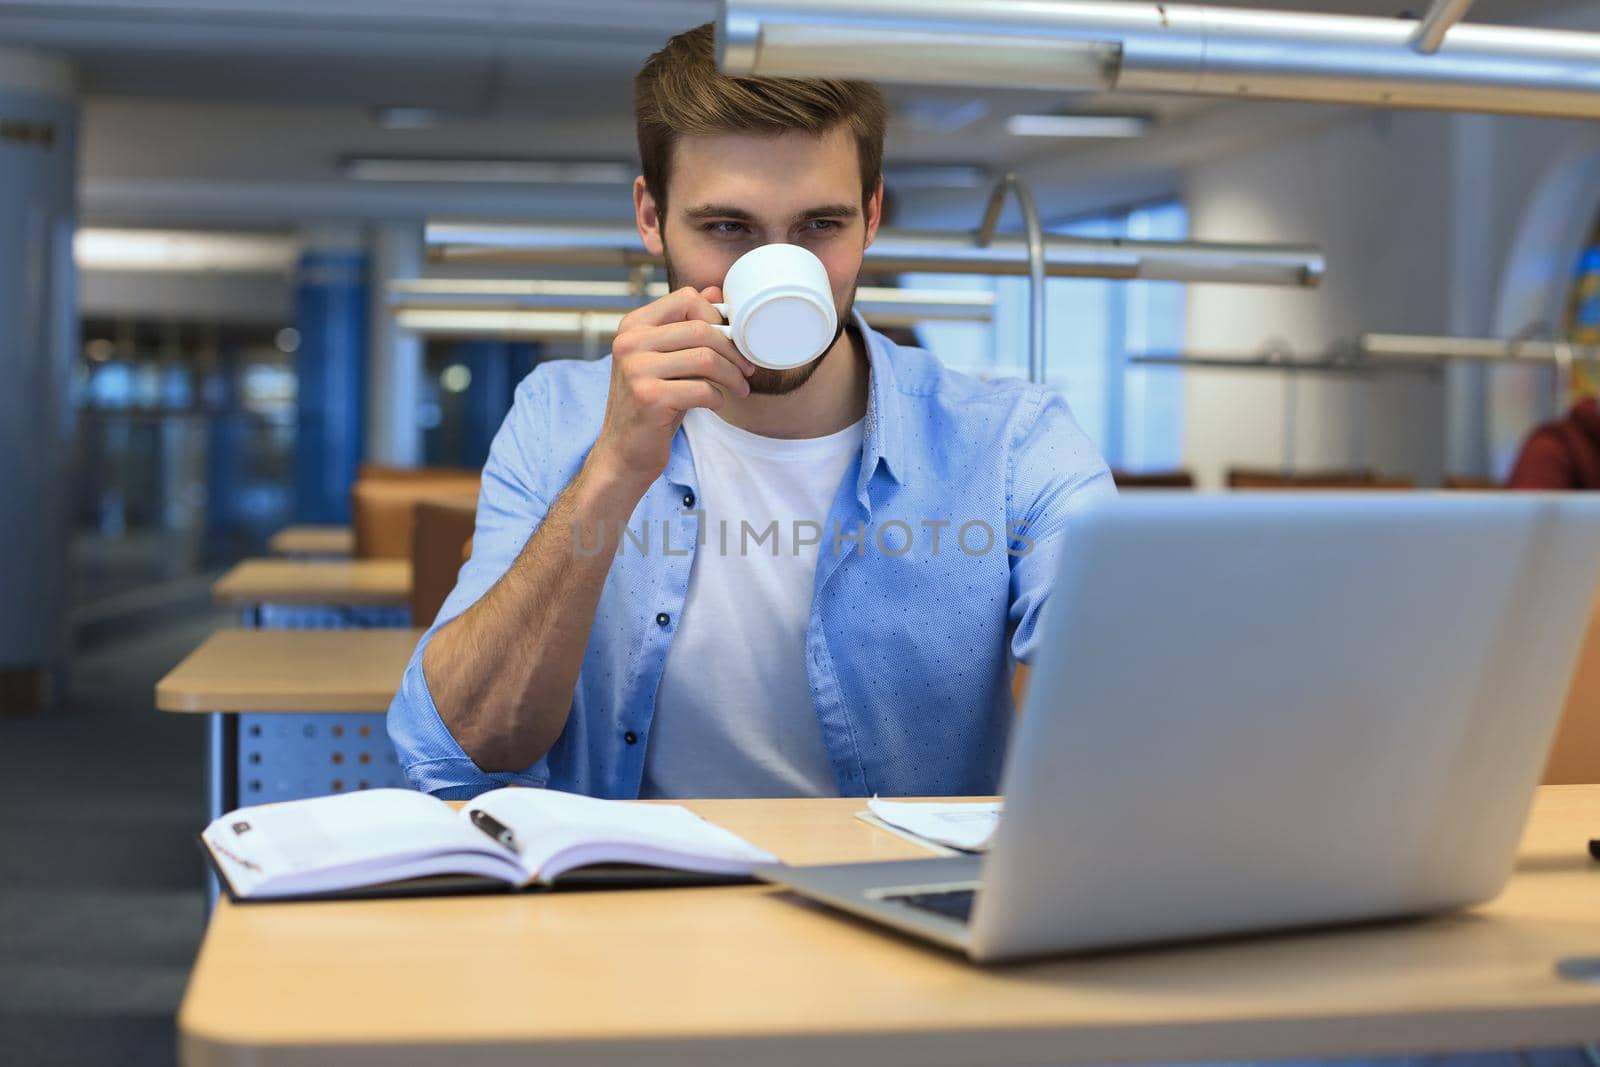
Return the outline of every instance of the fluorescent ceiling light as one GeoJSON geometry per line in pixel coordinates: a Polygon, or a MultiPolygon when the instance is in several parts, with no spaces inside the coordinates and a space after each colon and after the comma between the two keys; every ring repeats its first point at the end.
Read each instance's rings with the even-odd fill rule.
{"type": "Polygon", "coordinates": [[[427,335],[520,337],[558,339],[579,339],[589,336],[605,337],[615,335],[624,315],[603,313],[561,313],[529,311],[433,310],[403,309],[396,313],[396,322],[400,327],[427,335]]]}
{"type": "Polygon", "coordinates": [[[1059,138],[1136,138],[1144,135],[1152,124],[1149,118],[1136,116],[1044,115],[1024,114],[1011,116],[1006,125],[1007,130],[1012,136],[1059,138]]]}
{"type": "Polygon", "coordinates": [[[639,171],[633,163],[594,161],[545,161],[502,159],[474,159],[359,157],[345,160],[343,167],[345,178],[366,181],[498,183],[523,184],[630,184],[639,171]]]}
{"type": "Polygon", "coordinates": [[[183,273],[194,272],[262,274],[289,274],[295,269],[300,245],[293,237],[259,234],[196,231],[86,228],[74,233],[74,260],[82,270],[183,273]]]}

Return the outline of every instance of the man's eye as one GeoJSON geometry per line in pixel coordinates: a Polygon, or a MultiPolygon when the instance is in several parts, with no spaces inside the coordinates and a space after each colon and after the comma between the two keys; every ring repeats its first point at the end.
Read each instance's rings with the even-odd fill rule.
{"type": "Polygon", "coordinates": [[[727,221],[719,221],[705,224],[701,229],[714,235],[731,236],[742,233],[745,228],[742,223],[727,221]]]}
{"type": "Polygon", "coordinates": [[[840,229],[840,224],[837,220],[821,219],[817,219],[808,221],[806,228],[809,233],[825,233],[834,231],[840,229]]]}

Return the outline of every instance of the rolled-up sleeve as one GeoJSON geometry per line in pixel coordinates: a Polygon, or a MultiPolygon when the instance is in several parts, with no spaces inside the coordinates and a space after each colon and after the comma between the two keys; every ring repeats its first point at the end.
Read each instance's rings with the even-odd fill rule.
{"type": "Polygon", "coordinates": [[[1063,397],[1052,390],[1040,388],[1034,395],[1032,416],[1022,420],[1011,448],[1007,506],[1011,530],[1021,535],[1010,538],[1011,561],[1009,621],[1012,627],[1011,649],[1017,660],[1031,664],[1039,638],[1039,619],[1057,574],[1062,545],[1073,513],[1093,503],[1116,496],[1115,485],[1098,449],[1080,427],[1063,397]]]}
{"type": "Polygon", "coordinates": [[[543,786],[549,776],[543,761],[520,772],[486,772],[465,753],[438,713],[422,667],[422,653],[436,631],[470,607],[504,575],[544,519],[550,501],[548,440],[550,432],[546,374],[538,367],[518,387],[513,406],[494,439],[483,473],[471,556],[461,567],[456,584],[414,651],[387,715],[387,728],[399,762],[413,787],[446,799],[465,799],[490,788],[512,784],[543,786]]]}

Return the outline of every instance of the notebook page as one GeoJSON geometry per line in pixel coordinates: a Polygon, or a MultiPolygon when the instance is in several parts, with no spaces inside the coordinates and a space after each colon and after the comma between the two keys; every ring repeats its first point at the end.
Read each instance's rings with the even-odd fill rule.
{"type": "MultiPolygon", "coordinates": [[[[239,892],[247,896],[257,887],[271,892],[274,884],[288,880],[306,890],[319,888],[318,872],[336,875],[338,886],[383,880],[389,867],[431,855],[467,850],[485,851],[486,839],[465,830],[449,807],[425,794],[403,789],[379,789],[236,809],[213,822],[203,834],[239,892]]],[[[504,877],[514,878],[514,871],[506,870],[504,877]]]]}
{"type": "Polygon", "coordinates": [[[601,862],[646,863],[728,873],[743,873],[756,865],[778,862],[776,857],[677,805],[644,804],[596,799],[548,789],[506,788],[484,793],[465,807],[461,817],[478,808],[512,829],[530,877],[551,878],[576,864],[562,862],[568,852],[578,863],[601,862]]]}
{"type": "Polygon", "coordinates": [[[996,801],[938,803],[918,803],[881,800],[875,796],[868,801],[868,808],[872,814],[891,826],[939,844],[970,852],[982,852],[987,850],[1000,816],[1003,803],[996,801]]]}

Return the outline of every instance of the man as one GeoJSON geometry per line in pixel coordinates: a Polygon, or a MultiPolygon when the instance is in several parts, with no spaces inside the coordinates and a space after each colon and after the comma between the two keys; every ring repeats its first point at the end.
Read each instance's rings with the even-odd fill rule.
{"type": "Polygon", "coordinates": [[[389,731],[412,784],[449,799],[505,784],[546,786],[601,796],[955,794],[995,791],[1010,719],[1009,658],[1029,659],[1069,515],[1085,501],[1114,492],[1105,465],[1056,393],[1018,381],[986,383],[946,371],[925,352],[893,346],[850,311],[857,277],[879,223],[885,103],[875,86],[857,82],[728,78],[715,71],[710,25],[674,37],[637,75],[635,105],[643,174],[634,185],[636,218],[646,249],[665,258],[673,292],[624,318],[608,360],[545,363],[522,382],[485,467],[472,556],[409,666],[389,714],[389,731]],[[756,368],[715,328],[722,277],[744,251],[774,241],[805,246],[825,264],[841,327],[831,346],[811,365],[779,372],[756,368]]]}
{"type": "Polygon", "coordinates": [[[1563,418],[1540,425],[1529,436],[1518,455],[1507,483],[1508,488],[1531,490],[1600,490],[1600,405],[1594,397],[1583,397],[1563,418]]]}

